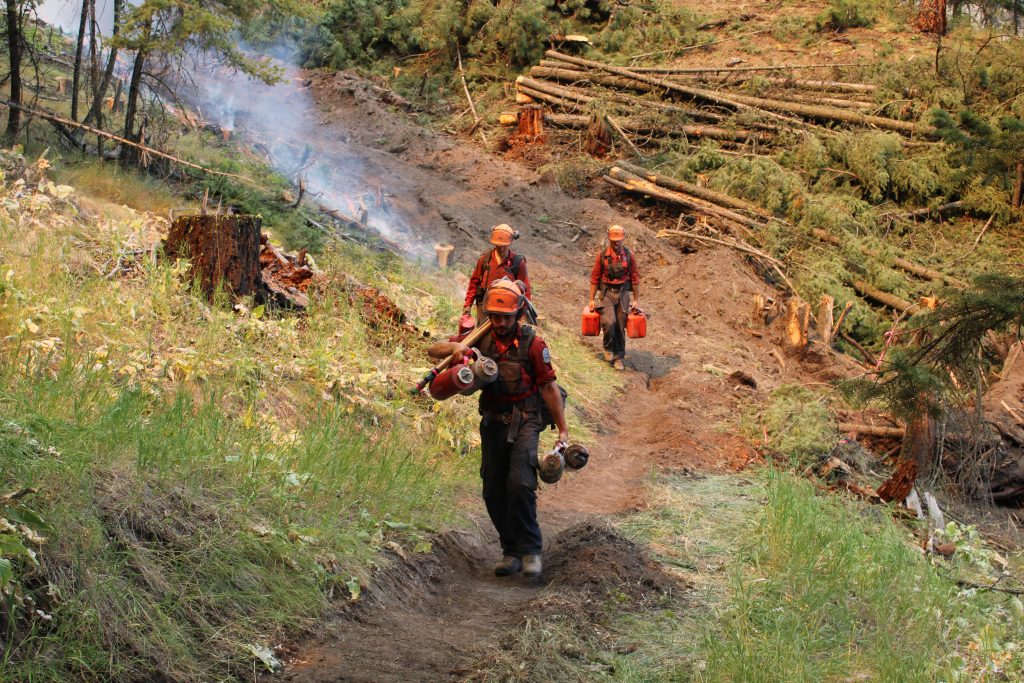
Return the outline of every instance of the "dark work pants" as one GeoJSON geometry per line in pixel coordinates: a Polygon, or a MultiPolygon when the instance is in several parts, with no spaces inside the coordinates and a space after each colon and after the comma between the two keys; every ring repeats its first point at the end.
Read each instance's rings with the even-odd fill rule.
{"type": "Polygon", "coordinates": [[[625,358],[626,338],[626,324],[630,301],[630,291],[625,289],[606,289],[596,307],[600,309],[601,324],[603,333],[603,348],[612,354],[613,360],[625,358]]]}
{"type": "Polygon", "coordinates": [[[480,427],[482,458],[480,471],[483,484],[483,497],[489,516],[499,536],[503,554],[519,556],[540,553],[542,548],[541,530],[537,521],[536,495],[537,477],[535,467],[541,426],[539,413],[523,414],[518,431],[511,444],[507,442],[509,426],[495,420],[483,419],[480,427]]]}

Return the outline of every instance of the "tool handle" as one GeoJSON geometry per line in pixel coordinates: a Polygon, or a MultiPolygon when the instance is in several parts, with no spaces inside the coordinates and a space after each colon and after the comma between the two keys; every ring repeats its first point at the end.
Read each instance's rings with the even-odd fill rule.
{"type": "MultiPolygon", "coordinates": [[[[424,376],[410,392],[415,395],[419,393],[427,386],[442,372],[450,366],[455,354],[451,354],[443,359],[427,372],[424,376]]],[[[471,331],[461,343],[471,347],[480,341],[491,329],[491,323],[489,319],[471,331]]]]}

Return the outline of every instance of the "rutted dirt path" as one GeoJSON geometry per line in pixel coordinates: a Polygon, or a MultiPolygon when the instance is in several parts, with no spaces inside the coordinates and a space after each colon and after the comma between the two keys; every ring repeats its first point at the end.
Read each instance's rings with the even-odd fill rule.
{"type": "MultiPolygon", "coordinates": [[[[753,454],[740,438],[721,432],[716,425],[735,414],[747,389],[723,376],[740,368],[755,379],[761,392],[782,382],[785,374],[769,340],[753,338],[745,329],[751,295],[773,293],[733,251],[715,249],[687,255],[656,239],[645,225],[600,199],[576,199],[565,194],[551,178],[418,126],[409,115],[389,111],[363,82],[319,73],[303,86],[312,92],[322,119],[299,140],[338,168],[357,169],[348,175],[346,191],[381,197],[370,213],[374,222],[388,224],[396,242],[429,244],[444,240],[456,245],[456,263],[467,271],[486,246],[487,228],[502,221],[518,227],[524,235],[514,248],[527,256],[541,313],[575,329],[587,291],[590,267],[606,226],[613,222],[625,225],[642,271],[642,306],[653,313],[648,338],[628,346],[628,390],[601,418],[602,436],[591,448],[591,465],[540,493],[540,517],[545,536],[545,573],[539,580],[497,579],[490,570],[498,548],[482,509],[477,530],[447,532],[436,540],[431,555],[410,560],[396,556],[361,602],[324,625],[319,639],[299,649],[282,678],[289,681],[373,681],[460,680],[482,675],[471,667],[486,649],[509,639],[536,601],[553,594],[568,595],[598,584],[655,591],[665,580],[636,547],[601,526],[600,518],[643,506],[643,482],[652,470],[722,470],[742,468],[753,454]],[[589,231],[574,243],[578,225],[589,231]]],[[[245,108],[238,113],[239,125],[245,127],[245,108]]]]}

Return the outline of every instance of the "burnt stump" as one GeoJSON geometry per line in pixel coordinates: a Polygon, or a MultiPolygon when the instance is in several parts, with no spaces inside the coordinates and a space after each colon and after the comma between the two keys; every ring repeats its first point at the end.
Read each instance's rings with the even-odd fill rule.
{"type": "Polygon", "coordinates": [[[259,257],[262,217],[253,215],[193,215],[178,217],[173,221],[164,247],[167,256],[191,259],[193,277],[198,280],[203,291],[210,297],[221,284],[233,294],[240,296],[258,293],[261,281],[259,257]]]}

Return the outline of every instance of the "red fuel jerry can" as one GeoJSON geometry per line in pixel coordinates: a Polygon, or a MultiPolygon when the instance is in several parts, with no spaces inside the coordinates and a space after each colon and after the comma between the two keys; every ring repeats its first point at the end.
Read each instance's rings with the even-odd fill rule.
{"type": "Polygon", "coordinates": [[[600,325],[600,314],[596,311],[590,311],[588,306],[583,308],[582,317],[582,336],[598,336],[601,330],[600,325]]]}
{"type": "Polygon", "coordinates": [[[439,401],[445,400],[467,389],[474,384],[475,376],[473,370],[467,363],[464,362],[456,366],[451,367],[440,373],[429,385],[429,392],[432,398],[439,401]]]}
{"type": "Polygon", "coordinates": [[[646,315],[638,311],[633,311],[628,315],[627,320],[626,330],[628,338],[642,338],[646,336],[647,326],[647,320],[646,315]]]}

